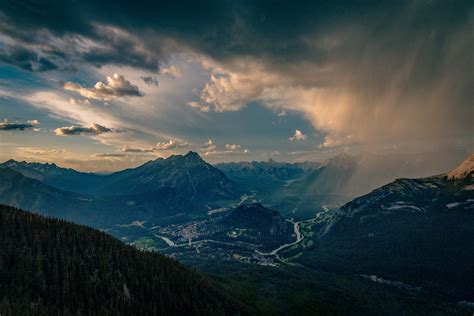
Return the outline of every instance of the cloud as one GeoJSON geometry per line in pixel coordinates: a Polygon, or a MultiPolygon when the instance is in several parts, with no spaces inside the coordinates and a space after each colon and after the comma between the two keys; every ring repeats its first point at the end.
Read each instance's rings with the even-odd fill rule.
{"type": "Polygon", "coordinates": [[[178,67],[174,65],[169,66],[171,67],[161,67],[159,73],[163,75],[167,76],[173,79],[176,79],[182,77],[182,70],[178,67]]]}
{"type": "Polygon", "coordinates": [[[22,155],[29,155],[54,156],[67,153],[66,149],[56,149],[37,147],[16,147],[15,150],[16,153],[22,155]]]}
{"type": "Polygon", "coordinates": [[[152,85],[157,86],[160,84],[155,76],[142,76],[140,77],[147,85],[152,86],[152,85]]]}
{"type": "Polygon", "coordinates": [[[290,137],[289,138],[290,141],[303,141],[307,139],[307,135],[303,134],[300,130],[296,129],[294,135],[290,137]]]}
{"type": "Polygon", "coordinates": [[[167,142],[158,142],[155,146],[149,147],[133,147],[128,145],[124,145],[120,150],[121,152],[128,153],[149,153],[172,150],[180,149],[189,147],[190,146],[186,143],[181,143],[175,140],[170,140],[167,142]]]}
{"type": "Polygon", "coordinates": [[[204,105],[199,102],[193,101],[189,102],[186,104],[191,107],[196,108],[202,111],[203,112],[209,112],[211,108],[210,107],[209,105],[204,105]]]}
{"type": "Polygon", "coordinates": [[[122,152],[131,153],[145,153],[154,152],[155,150],[153,147],[147,148],[132,147],[127,145],[125,145],[120,149],[122,152]]]}
{"type": "Polygon", "coordinates": [[[44,57],[39,56],[36,52],[23,46],[17,44],[15,45],[9,45],[5,48],[0,48],[0,61],[6,63],[11,64],[25,70],[32,71],[36,71],[40,72],[58,69],[58,66],[48,59],[44,57]]]}
{"type": "Polygon", "coordinates": [[[129,155],[118,153],[100,153],[92,155],[92,157],[109,158],[121,158],[126,157],[129,155]]]}
{"type": "Polygon", "coordinates": [[[207,151],[212,151],[216,149],[216,145],[214,143],[212,139],[208,139],[201,148],[202,150],[207,151]]]}
{"type": "Polygon", "coordinates": [[[238,151],[234,150],[215,150],[207,151],[203,153],[203,156],[217,156],[236,155],[244,155],[249,153],[250,152],[247,148],[243,150],[238,151]]]}
{"type": "Polygon", "coordinates": [[[120,132],[119,130],[108,128],[98,124],[94,123],[91,124],[91,125],[87,127],[83,126],[76,126],[72,125],[72,126],[56,128],[54,131],[57,136],[63,136],[84,135],[97,135],[105,133],[114,132],[120,132]]]}
{"type": "Polygon", "coordinates": [[[231,150],[236,150],[242,147],[240,146],[242,145],[236,144],[226,144],[225,147],[226,149],[231,150]]]}
{"type": "Polygon", "coordinates": [[[234,72],[228,69],[222,67],[209,60],[202,60],[202,63],[205,68],[209,68],[212,72],[209,80],[201,91],[199,104],[195,101],[191,106],[195,105],[218,112],[239,111],[251,101],[260,99],[267,86],[272,86],[279,82],[283,82],[276,76],[265,72],[259,64],[255,61],[245,59],[242,63],[248,63],[245,67],[251,69],[251,72],[234,72]]]}
{"type": "MultiPolygon", "coordinates": [[[[75,61],[77,65],[85,63],[99,67],[110,65],[126,66],[160,72],[160,65],[167,65],[171,56],[191,55],[202,63],[209,76],[200,93],[198,100],[186,100],[182,102],[206,111],[239,111],[251,103],[301,114],[327,137],[320,146],[326,147],[356,144],[375,145],[409,141],[437,142],[442,138],[472,137],[472,72],[467,70],[472,63],[471,49],[474,14],[472,1],[449,2],[440,0],[415,2],[346,2],[342,11],[339,6],[316,1],[307,1],[296,6],[291,2],[274,3],[268,2],[210,2],[190,4],[182,11],[178,3],[164,6],[159,2],[140,7],[131,1],[114,7],[110,2],[85,0],[72,3],[58,1],[49,3],[47,11],[43,2],[29,3],[27,11],[19,0],[1,8],[0,32],[14,45],[21,45],[58,65],[57,59],[75,61]]],[[[17,67],[34,68],[29,64],[34,57],[15,58],[17,67]]],[[[4,49],[5,56],[12,55],[4,49]]]]}
{"type": "Polygon", "coordinates": [[[247,149],[239,150],[241,149],[241,145],[237,144],[225,144],[225,150],[218,150],[216,145],[215,145],[211,139],[209,139],[201,148],[202,151],[204,156],[216,156],[235,155],[239,155],[248,154],[250,151],[247,149]]]}
{"type": "Polygon", "coordinates": [[[116,98],[131,97],[142,97],[144,94],[139,90],[138,86],[132,84],[122,76],[115,73],[111,76],[107,76],[107,81],[108,82],[104,83],[100,81],[95,84],[93,88],[86,88],[81,85],[77,83],[71,82],[66,82],[63,86],[65,90],[74,91],[80,93],[83,97],[104,101],[112,100],[116,98]]]}
{"type": "Polygon", "coordinates": [[[177,149],[189,147],[187,143],[180,143],[174,140],[170,140],[167,142],[159,142],[155,145],[154,149],[160,151],[168,150],[172,150],[177,149]]]}
{"type": "Polygon", "coordinates": [[[89,44],[85,47],[81,47],[74,53],[80,59],[95,66],[100,68],[106,65],[129,66],[155,72],[159,69],[159,64],[163,54],[160,47],[148,47],[147,41],[142,38],[138,35],[121,28],[108,24],[92,22],[91,34],[89,34],[89,44]]]}
{"type": "Polygon", "coordinates": [[[87,99],[80,100],[80,99],[69,98],[69,103],[75,105],[91,105],[90,101],[87,99]]]}
{"type": "Polygon", "coordinates": [[[25,123],[19,122],[12,122],[7,119],[4,119],[3,122],[0,122],[0,131],[11,131],[18,130],[22,131],[32,129],[36,130],[35,126],[39,124],[39,120],[29,120],[25,123]]]}

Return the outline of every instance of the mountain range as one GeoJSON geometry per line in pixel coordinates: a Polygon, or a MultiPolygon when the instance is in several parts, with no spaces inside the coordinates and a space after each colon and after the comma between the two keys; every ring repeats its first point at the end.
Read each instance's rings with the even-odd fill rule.
{"type": "Polygon", "coordinates": [[[237,199],[237,195],[233,191],[232,185],[222,172],[205,162],[195,153],[191,152],[185,155],[178,155],[152,161],[133,169],[128,169],[108,175],[101,175],[80,172],[70,169],[61,168],[53,164],[45,164],[10,161],[0,164],[0,202],[10,205],[40,212],[44,214],[65,218],[98,227],[106,223],[142,219],[157,218],[174,215],[185,212],[191,214],[205,213],[210,206],[221,200],[237,199]]]}
{"type": "Polygon", "coordinates": [[[185,155],[173,155],[166,159],[160,158],[146,163],[135,168],[128,169],[105,175],[81,172],[71,169],[61,168],[54,164],[29,163],[24,161],[19,162],[12,159],[0,164],[0,168],[9,168],[21,173],[27,177],[35,179],[53,187],[63,190],[83,194],[102,196],[107,195],[128,195],[151,192],[164,188],[176,189],[183,195],[192,200],[200,199],[204,196],[214,199],[234,197],[230,183],[223,173],[206,162],[195,152],[190,152],[185,155]]]}
{"type": "MultiPolygon", "coordinates": [[[[452,303],[474,301],[471,291],[474,280],[474,248],[472,243],[474,222],[474,155],[453,169],[445,167],[459,158],[455,155],[445,164],[437,163],[442,160],[427,154],[406,162],[399,157],[339,155],[323,163],[288,164],[275,161],[210,165],[194,152],[148,162],[138,167],[106,175],[83,173],[49,164],[8,161],[0,165],[0,202],[44,214],[103,229],[125,242],[137,246],[147,244],[175,258],[192,258],[187,263],[212,265],[208,272],[218,273],[225,262],[232,260],[232,271],[248,271],[246,277],[253,276],[257,268],[252,265],[245,268],[239,263],[268,265],[284,270],[286,265],[312,271],[318,271],[318,275],[330,273],[337,281],[324,287],[339,286],[349,278],[348,292],[360,287],[359,282],[372,282],[413,295],[432,296],[452,303]],[[411,173],[426,174],[428,169],[445,171],[424,178],[395,178],[399,174],[411,173]],[[298,203],[307,203],[309,218],[298,219],[298,203]],[[330,200],[338,201],[342,207],[321,208],[315,207],[330,200]],[[355,192],[367,192],[353,200],[355,192]],[[381,187],[371,190],[377,183],[382,183],[381,187]]],[[[312,283],[295,295],[302,295],[314,287],[312,283]]],[[[437,309],[429,303],[429,310],[437,309]]],[[[10,208],[4,208],[9,215],[10,208]]]]}

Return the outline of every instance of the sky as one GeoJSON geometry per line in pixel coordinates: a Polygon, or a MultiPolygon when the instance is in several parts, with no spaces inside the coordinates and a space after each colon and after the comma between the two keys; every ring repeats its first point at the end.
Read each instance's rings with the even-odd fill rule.
{"type": "Polygon", "coordinates": [[[474,1],[174,1],[41,1],[7,0],[0,3],[0,161],[12,159],[55,163],[85,171],[111,171],[135,166],[151,159],[194,151],[210,162],[275,159],[281,161],[323,160],[342,152],[405,153],[434,151],[455,147],[470,151],[474,149],[473,62],[472,56],[474,1]]]}

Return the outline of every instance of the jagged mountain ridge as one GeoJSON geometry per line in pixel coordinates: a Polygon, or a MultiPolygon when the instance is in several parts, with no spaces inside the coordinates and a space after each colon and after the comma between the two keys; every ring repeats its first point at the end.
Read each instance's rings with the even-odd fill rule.
{"type": "Polygon", "coordinates": [[[232,189],[232,185],[225,175],[219,170],[207,163],[195,152],[190,152],[185,155],[175,155],[165,159],[157,159],[146,163],[136,168],[120,171],[110,175],[106,176],[105,184],[97,189],[97,194],[107,195],[130,194],[147,192],[166,187],[172,188],[191,200],[223,199],[235,197],[232,189]]]}
{"type": "Polygon", "coordinates": [[[127,195],[147,193],[167,188],[173,189],[187,199],[199,201],[218,199],[235,198],[233,185],[222,172],[206,162],[195,152],[190,152],[185,155],[173,155],[166,159],[160,158],[146,163],[140,166],[120,171],[107,175],[102,175],[79,172],[72,169],[60,168],[53,164],[28,163],[11,160],[0,164],[0,168],[7,167],[19,172],[28,177],[36,179],[56,188],[77,193],[100,196],[109,195],[127,195]]]}
{"type": "Polygon", "coordinates": [[[276,181],[285,181],[301,177],[305,171],[316,169],[321,165],[317,162],[306,162],[296,163],[278,162],[270,159],[267,161],[253,161],[247,162],[245,161],[239,162],[219,163],[214,166],[223,171],[229,178],[246,179],[276,181]]]}
{"type": "Polygon", "coordinates": [[[99,185],[104,180],[104,176],[92,173],[80,172],[70,168],[62,168],[53,163],[40,163],[36,162],[16,161],[12,159],[0,164],[0,168],[9,168],[21,173],[26,177],[35,179],[53,187],[63,190],[78,193],[88,193],[99,185]]]}

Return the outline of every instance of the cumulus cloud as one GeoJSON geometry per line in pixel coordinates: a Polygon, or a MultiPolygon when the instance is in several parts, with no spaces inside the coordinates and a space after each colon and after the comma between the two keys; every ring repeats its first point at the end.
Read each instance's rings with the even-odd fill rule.
{"type": "Polygon", "coordinates": [[[114,132],[120,132],[119,130],[108,128],[104,126],[94,123],[87,127],[85,126],[78,126],[72,125],[72,126],[56,128],[54,133],[58,136],[62,136],[85,135],[97,135],[105,133],[114,132]]]}
{"type": "Polygon", "coordinates": [[[260,99],[267,86],[272,86],[282,81],[276,76],[266,72],[258,62],[246,59],[237,65],[236,68],[252,69],[252,71],[243,71],[235,72],[221,66],[210,60],[204,59],[201,64],[206,68],[211,69],[211,75],[209,80],[201,91],[199,102],[193,101],[194,103],[189,105],[196,107],[205,108],[207,111],[211,109],[216,112],[239,111],[251,101],[260,99]]]}
{"type": "Polygon", "coordinates": [[[170,140],[167,142],[159,142],[155,145],[154,149],[159,151],[172,150],[189,147],[187,143],[180,143],[175,140],[170,140]]]}
{"type": "Polygon", "coordinates": [[[307,135],[306,135],[302,132],[300,130],[296,129],[294,135],[290,137],[289,138],[290,141],[303,141],[307,139],[307,135]]]}
{"type": "Polygon", "coordinates": [[[0,131],[11,131],[18,130],[22,131],[32,129],[36,131],[37,129],[34,127],[39,124],[39,120],[29,120],[25,123],[19,122],[12,122],[7,119],[4,119],[3,122],[0,122],[0,131]]]}
{"type": "Polygon", "coordinates": [[[140,78],[148,85],[150,86],[155,85],[153,86],[158,86],[159,84],[158,79],[154,76],[141,76],[140,78]]]}
{"type": "Polygon", "coordinates": [[[71,82],[67,82],[63,84],[63,88],[67,90],[76,92],[87,98],[99,100],[104,101],[112,100],[117,98],[132,97],[142,97],[144,94],[139,90],[138,86],[134,85],[124,78],[125,77],[115,73],[111,76],[107,76],[107,81],[108,82],[104,83],[100,81],[95,84],[93,88],[87,88],[77,83],[71,82]]]}

